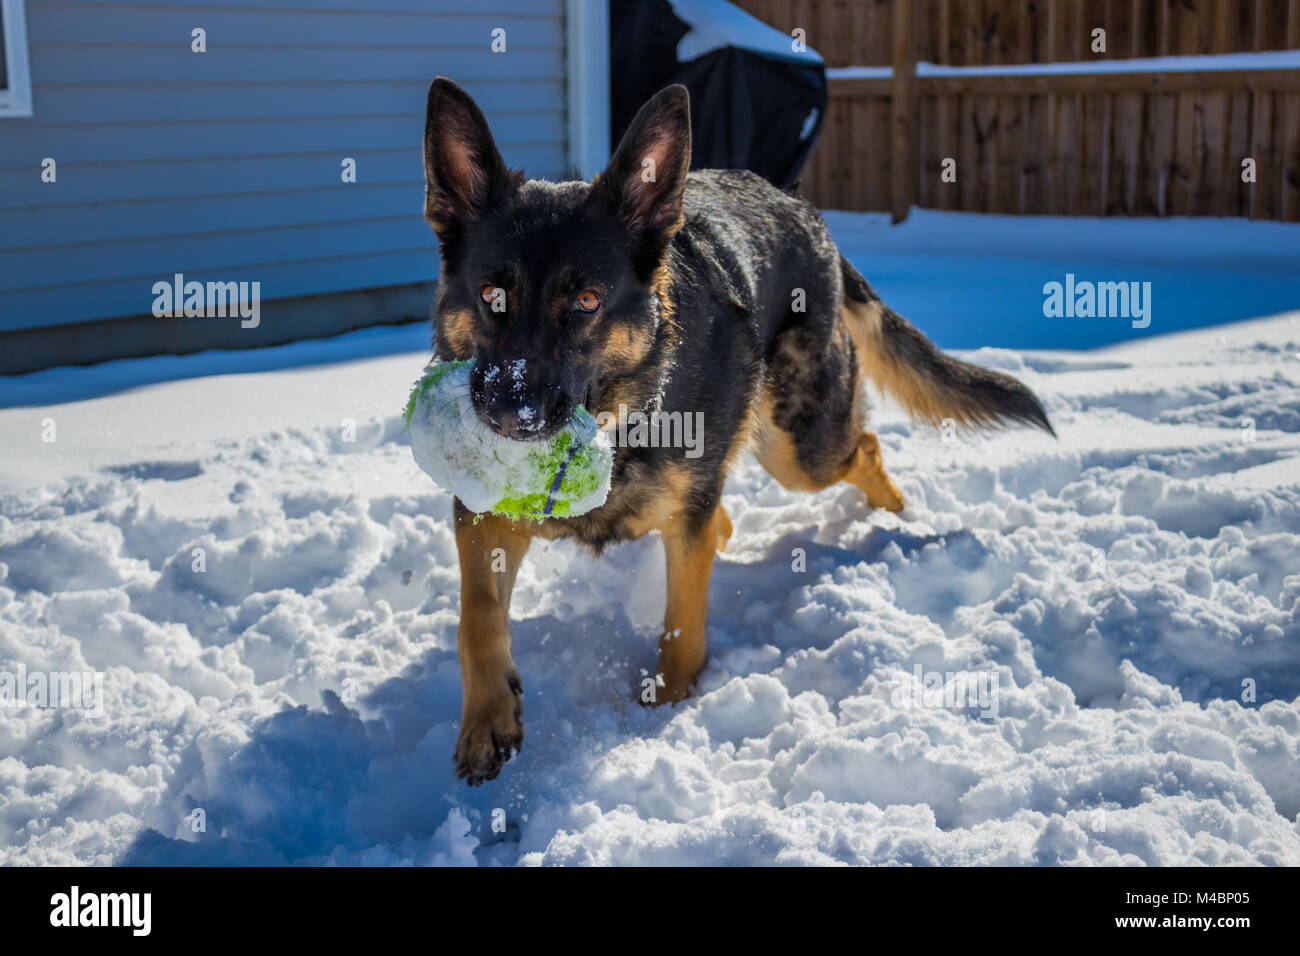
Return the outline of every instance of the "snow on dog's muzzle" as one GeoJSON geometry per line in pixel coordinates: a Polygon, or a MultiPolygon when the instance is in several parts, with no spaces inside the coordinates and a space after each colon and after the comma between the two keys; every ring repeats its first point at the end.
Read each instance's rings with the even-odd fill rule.
{"type": "Polygon", "coordinates": [[[550,364],[517,359],[492,362],[476,360],[470,376],[470,394],[474,410],[485,425],[501,436],[520,441],[536,441],[549,438],[568,424],[578,404],[569,394],[563,383],[545,373],[550,364]]]}

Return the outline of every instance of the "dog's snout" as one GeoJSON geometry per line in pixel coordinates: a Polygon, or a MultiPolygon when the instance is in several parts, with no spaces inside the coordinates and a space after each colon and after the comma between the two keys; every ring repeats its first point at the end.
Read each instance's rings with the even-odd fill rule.
{"type": "Polygon", "coordinates": [[[541,408],[536,405],[527,404],[516,407],[493,407],[482,416],[490,428],[502,435],[517,440],[538,440],[549,437],[567,423],[569,415],[560,415],[560,404],[552,402],[541,408]]]}
{"type": "Polygon", "coordinates": [[[566,425],[572,416],[575,406],[560,383],[549,376],[537,364],[519,360],[484,364],[482,374],[472,386],[471,396],[480,419],[496,433],[517,440],[539,440],[547,438],[566,425]]]}

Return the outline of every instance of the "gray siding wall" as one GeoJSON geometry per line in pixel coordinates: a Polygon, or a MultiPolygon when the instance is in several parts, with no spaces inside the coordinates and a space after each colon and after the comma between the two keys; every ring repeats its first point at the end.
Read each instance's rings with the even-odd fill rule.
{"type": "Polygon", "coordinates": [[[438,272],[434,234],[422,220],[423,174],[420,152],[426,87],[436,73],[452,77],[474,95],[490,119],[506,162],[533,175],[558,176],[566,167],[564,0],[370,0],[245,0],[168,0],[161,2],[27,0],[27,20],[34,104],[33,118],[0,119],[0,332],[150,312],[153,283],[181,271],[189,281],[260,281],[263,300],[433,280],[438,272]],[[191,53],[191,29],[206,29],[207,53],[191,53]],[[357,160],[357,183],[341,182],[342,158],[357,160]],[[45,156],[57,162],[57,183],[40,181],[45,156]],[[492,30],[506,29],[506,53],[491,52],[492,30]]]}

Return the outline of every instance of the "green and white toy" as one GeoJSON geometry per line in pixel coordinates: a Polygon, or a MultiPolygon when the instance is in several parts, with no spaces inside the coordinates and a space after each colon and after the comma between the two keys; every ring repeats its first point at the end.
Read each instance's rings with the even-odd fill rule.
{"type": "Polygon", "coordinates": [[[566,518],[581,515],[602,505],[609,494],[613,457],[611,441],[584,407],[579,406],[571,422],[548,440],[520,441],[497,434],[480,420],[471,403],[469,382],[474,360],[470,360],[432,363],[414,387],[404,416],[416,463],[439,485],[459,498],[468,509],[477,513],[490,512],[518,519],[566,518]]]}

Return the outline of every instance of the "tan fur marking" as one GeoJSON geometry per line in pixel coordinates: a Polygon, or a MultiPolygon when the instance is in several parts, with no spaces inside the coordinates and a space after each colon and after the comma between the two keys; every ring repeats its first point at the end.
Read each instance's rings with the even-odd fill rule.
{"type": "Polygon", "coordinates": [[[637,382],[622,382],[611,387],[601,394],[598,408],[587,409],[594,415],[607,414],[614,416],[618,416],[620,404],[630,409],[638,407],[638,400],[639,392],[637,382]]]}
{"type": "Polygon", "coordinates": [[[465,310],[448,310],[438,314],[435,320],[438,334],[457,359],[467,359],[474,355],[473,332],[473,314],[465,310]]]}
{"type": "Polygon", "coordinates": [[[815,483],[801,467],[794,442],[788,433],[775,424],[773,406],[770,398],[765,392],[760,399],[753,447],[755,456],[763,467],[785,488],[792,491],[816,491],[827,485],[815,483]]]}
{"type": "Polygon", "coordinates": [[[726,510],[720,505],[718,508],[717,531],[717,538],[716,551],[723,552],[734,530],[732,523],[726,510]]]}
{"type": "Polygon", "coordinates": [[[682,523],[662,529],[668,572],[668,590],[664,632],[660,640],[658,671],[664,683],[656,695],[656,703],[677,702],[688,696],[692,685],[703,668],[707,656],[706,637],[708,591],[716,545],[730,530],[730,522],[720,506],[705,526],[692,532],[682,523]]]}
{"type": "Polygon", "coordinates": [[[691,474],[686,465],[670,463],[663,466],[656,474],[644,476],[628,475],[629,483],[638,481],[657,486],[656,493],[635,515],[628,518],[626,525],[632,537],[638,537],[652,530],[660,530],[667,534],[667,529],[681,522],[680,514],[685,509],[691,486],[691,474]]]}
{"type": "Polygon", "coordinates": [[[660,321],[669,327],[668,348],[676,347],[678,338],[678,329],[674,303],[671,295],[674,280],[672,271],[668,266],[665,255],[665,261],[657,268],[651,283],[654,295],[658,301],[660,309],[660,321]]]}
{"type": "Polygon", "coordinates": [[[744,418],[733,435],[723,465],[724,473],[734,466],[742,454],[756,444],[759,432],[761,417],[759,409],[760,399],[751,397],[746,410],[744,418]]]}
{"type": "Polygon", "coordinates": [[[956,392],[941,393],[915,366],[896,360],[884,346],[882,338],[882,304],[879,300],[866,303],[846,300],[841,312],[841,318],[851,337],[864,373],[882,390],[892,395],[910,415],[938,427],[947,417],[962,425],[981,425],[988,417],[962,405],[964,396],[956,392]]]}
{"type": "Polygon", "coordinates": [[[902,510],[905,504],[904,498],[895,484],[885,471],[877,437],[874,433],[866,432],[861,437],[853,458],[841,480],[857,486],[866,496],[869,506],[896,512],[902,510]]]}
{"type": "Polygon", "coordinates": [[[642,361],[650,349],[652,342],[649,332],[642,327],[628,324],[611,325],[604,348],[605,369],[630,369],[642,361]]]}

